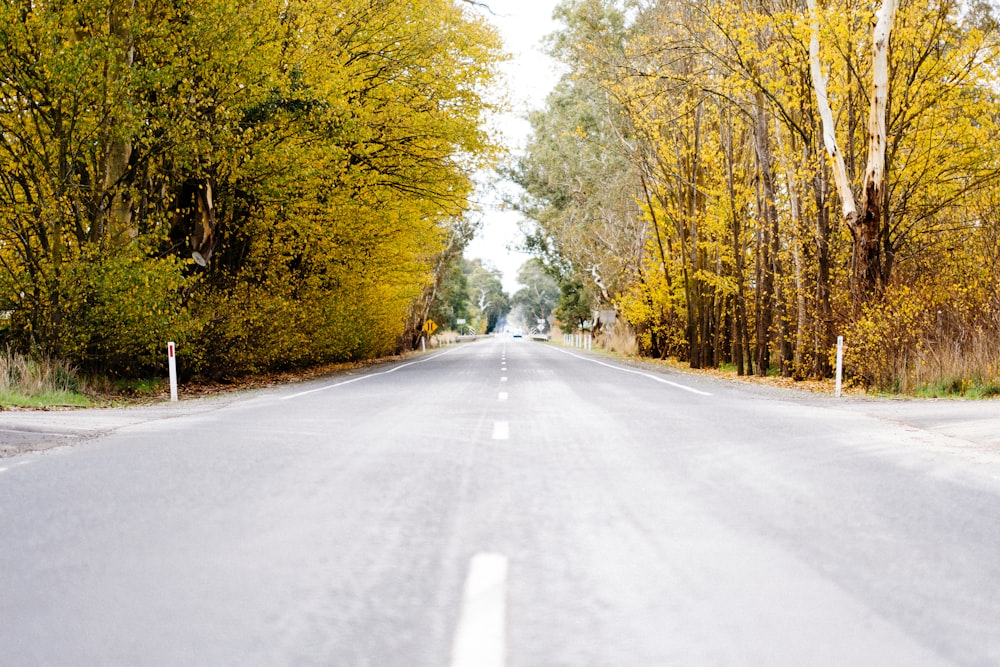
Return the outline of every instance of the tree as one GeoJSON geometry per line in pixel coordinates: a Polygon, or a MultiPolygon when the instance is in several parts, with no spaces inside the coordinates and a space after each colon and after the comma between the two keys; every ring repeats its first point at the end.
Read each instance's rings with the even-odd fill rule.
{"type": "Polygon", "coordinates": [[[516,292],[511,299],[512,311],[511,317],[526,329],[537,328],[544,332],[547,328],[547,321],[558,304],[560,296],[560,289],[556,280],[541,260],[534,258],[524,263],[518,271],[517,280],[523,287],[516,292]]]}
{"type": "Polygon", "coordinates": [[[605,303],[610,304],[639,268],[645,242],[644,225],[639,216],[637,167],[621,149],[613,112],[609,113],[599,89],[565,79],[550,96],[547,110],[531,116],[533,131],[526,157],[518,165],[514,177],[526,194],[517,207],[532,221],[527,231],[529,248],[543,254],[548,264],[572,274],[572,278],[592,285],[605,303]]]}
{"type": "MultiPolygon", "coordinates": [[[[595,290],[634,326],[643,354],[674,355],[699,367],[731,362],[744,372],[766,373],[772,368],[795,377],[827,374],[834,333],[883,326],[877,319],[913,307],[905,288],[950,272],[959,247],[988,228],[976,203],[992,197],[1000,166],[989,148],[996,125],[997,24],[986,5],[961,6],[955,0],[885,5],[874,22],[868,5],[849,0],[801,5],[764,0],[732,2],[576,0],[561,4],[558,16],[565,23],[551,44],[570,71],[535,122],[537,134],[519,173],[530,196],[523,210],[534,226],[529,241],[549,265],[566,267],[578,279],[587,279],[588,262],[580,251],[591,238],[640,238],[639,253],[616,252],[629,260],[629,270],[610,275],[601,264],[595,290]],[[621,192],[636,206],[634,216],[604,216],[606,227],[592,226],[582,212],[622,211],[621,192]],[[594,154],[618,160],[613,191],[603,189],[594,154]],[[576,117],[600,119],[589,124],[572,121],[576,117]]],[[[938,303],[928,288],[927,304],[938,303]]]]}
{"type": "Polygon", "coordinates": [[[587,322],[592,315],[591,299],[582,283],[573,281],[566,281],[560,287],[560,296],[558,305],[554,313],[562,329],[571,331],[584,329],[587,322]]]}
{"type": "Polygon", "coordinates": [[[479,325],[478,329],[480,333],[491,333],[495,331],[510,309],[509,299],[502,286],[502,275],[500,271],[491,265],[485,264],[480,259],[465,262],[464,270],[468,275],[468,283],[472,299],[479,312],[479,325]]]}
{"type": "Polygon", "coordinates": [[[835,178],[842,203],[843,216],[854,237],[853,290],[855,301],[861,303],[882,285],[887,277],[882,270],[881,249],[882,227],[885,216],[883,210],[886,198],[885,169],[887,140],[886,119],[889,97],[888,51],[897,5],[897,0],[883,0],[878,11],[872,39],[872,80],[867,138],[867,161],[863,181],[863,198],[860,212],[857,210],[841,152],[837,144],[832,114],[827,97],[825,79],[821,69],[819,46],[819,20],[815,0],[809,0],[811,23],[810,55],[811,73],[823,124],[825,146],[833,161],[835,178]]]}
{"type": "Polygon", "coordinates": [[[472,309],[473,303],[470,292],[469,278],[463,271],[463,260],[460,255],[448,262],[440,284],[429,312],[430,318],[442,327],[458,330],[462,328],[458,320],[464,320],[466,325],[472,319],[473,313],[472,309]]]}
{"type": "MultiPolygon", "coordinates": [[[[176,330],[196,369],[220,375],[379,355],[395,350],[423,317],[445,266],[467,241],[472,172],[492,163],[497,149],[483,122],[495,103],[486,95],[502,52],[495,32],[469,3],[446,0],[396,2],[273,0],[252,3],[218,0],[154,3],[143,0],[86,0],[70,3],[7,3],[0,10],[0,301],[10,315],[1,334],[12,345],[69,357],[81,365],[108,370],[95,350],[130,349],[127,338],[176,330]],[[108,303],[136,283],[150,280],[164,289],[133,291],[152,301],[130,301],[96,319],[93,303],[108,303]]],[[[118,355],[114,364],[123,372],[134,372],[138,365],[118,355]]]]}

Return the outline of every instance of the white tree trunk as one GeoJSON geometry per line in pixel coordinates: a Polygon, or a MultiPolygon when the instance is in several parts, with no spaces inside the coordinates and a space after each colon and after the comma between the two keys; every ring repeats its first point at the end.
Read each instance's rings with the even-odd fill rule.
{"type": "Polygon", "coordinates": [[[873,37],[872,93],[867,137],[868,145],[867,163],[863,183],[863,198],[854,236],[854,246],[852,288],[856,304],[863,302],[883,287],[888,280],[883,249],[883,231],[886,214],[883,206],[885,199],[885,161],[887,137],[886,120],[888,100],[888,53],[890,36],[896,12],[897,0],[883,0],[877,19],[873,37]]]}
{"type": "Polygon", "coordinates": [[[837,143],[833,114],[829,104],[826,84],[827,80],[822,70],[819,52],[819,17],[815,0],[808,0],[811,26],[810,53],[810,66],[812,82],[817,98],[817,105],[822,123],[824,145],[832,161],[835,183],[842,202],[842,216],[853,228],[857,215],[857,210],[843,155],[837,143]]]}
{"type": "Polygon", "coordinates": [[[811,74],[823,125],[824,140],[827,151],[833,160],[835,180],[843,203],[843,215],[854,236],[852,290],[856,306],[865,301],[887,281],[888,275],[884,268],[881,232],[885,214],[883,207],[885,192],[886,119],[888,100],[888,49],[897,7],[897,0],[882,0],[873,34],[872,93],[867,138],[867,161],[863,183],[863,197],[861,211],[857,211],[841,152],[837,146],[832,112],[827,99],[826,80],[822,72],[819,54],[819,15],[815,0],[808,0],[811,22],[810,59],[811,74]]]}
{"type": "Polygon", "coordinates": [[[886,120],[888,97],[888,51],[890,36],[897,8],[897,0],[883,0],[881,8],[876,14],[877,20],[873,37],[873,85],[868,130],[868,157],[864,180],[866,197],[871,190],[881,193],[885,177],[886,129],[886,120]]]}

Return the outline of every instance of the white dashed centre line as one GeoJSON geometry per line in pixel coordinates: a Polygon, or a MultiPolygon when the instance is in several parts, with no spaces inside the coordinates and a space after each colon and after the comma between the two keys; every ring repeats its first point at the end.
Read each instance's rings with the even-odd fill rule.
{"type": "Polygon", "coordinates": [[[502,376],[501,378],[501,382],[507,382],[508,380],[507,376],[502,376]]]}
{"type": "Polygon", "coordinates": [[[498,397],[499,401],[504,401],[508,400],[509,396],[508,392],[499,392],[498,397]]]}
{"type": "Polygon", "coordinates": [[[464,589],[461,611],[452,651],[451,667],[503,667],[506,661],[505,648],[506,584],[509,563],[504,555],[493,553],[479,553],[472,558],[464,589]]]}
{"type": "Polygon", "coordinates": [[[492,440],[509,440],[509,422],[505,421],[495,421],[494,423],[492,435],[492,440]]]}

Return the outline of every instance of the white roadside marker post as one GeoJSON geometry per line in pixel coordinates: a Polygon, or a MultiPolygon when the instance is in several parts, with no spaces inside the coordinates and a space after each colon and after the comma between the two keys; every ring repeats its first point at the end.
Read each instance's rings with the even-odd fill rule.
{"type": "Polygon", "coordinates": [[[835,396],[839,398],[842,392],[843,364],[844,341],[843,336],[838,336],[837,342],[836,363],[836,383],[835,396]]]}
{"type": "Polygon", "coordinates": [[[168,342],[168,363],[171,401],[174,402],[178,401],[177,377],[175,351],[175,343],[171,341],[172,342],[168,342]]]}

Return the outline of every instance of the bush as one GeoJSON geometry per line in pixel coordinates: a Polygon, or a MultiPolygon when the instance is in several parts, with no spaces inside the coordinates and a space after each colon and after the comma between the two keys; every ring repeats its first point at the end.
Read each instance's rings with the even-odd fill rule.
{"type": "Polygon", "coordinates": [[[867,306],[846,332],[845,371],[867,387],[906,393],[919,392],[934,395],[971,395],[970,388],[980,387],[987,395],[991,387],[1000,385],[1000,299],[996,285],[975,273],[953,276],[939,276],[909,285],[897,285],[886,292],[883,299],[867,306]]]}
{"type": "Polygon", "coordinates": [[[62,272],[62,308],[57,349],[59,353],[83,370],[115,376],[138,376],[164,369],[167,344],[171,339],[181,348],[196,334],[199,326],[184,306],[184,293],[193,280],[184,276],[184,264],[175,258],[157,259],[134,253],[77,262],[62,272]]]}
{"type": "Polygon", "coordinates": [[[197,304],[198,316],[206,322],[203,334],[193,344],[198,348],[194,353],[198,359],[211,360],[212,364],[199,367],[199,372],[217,379],[226,379],[254,373],[286,370],[327,363],[372,358],[392,353],[414,295],[390,286],[383,286],[358,280],[350,287],[300,284],[278,277],[256,284],[247,279],[241,280],[227,293],[206,294],[197,304]]]}

